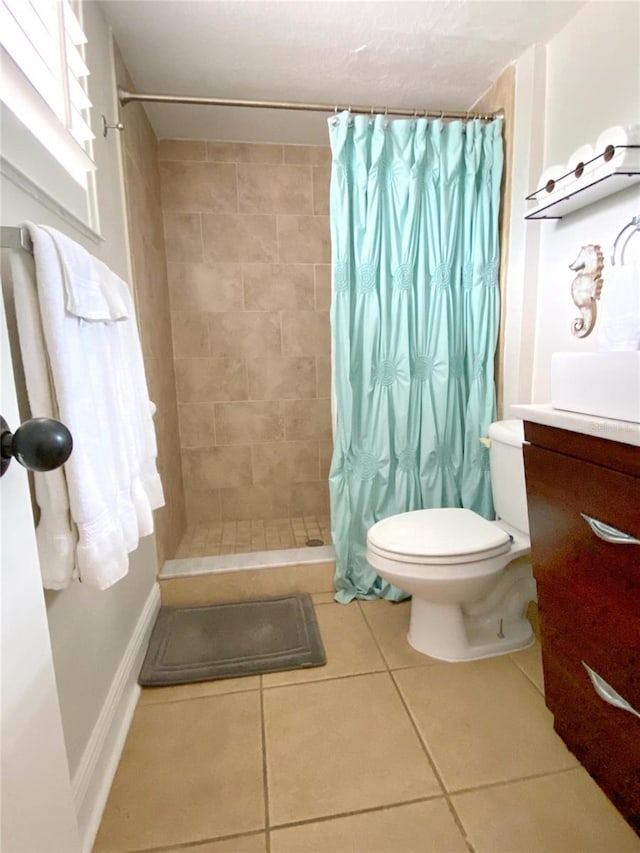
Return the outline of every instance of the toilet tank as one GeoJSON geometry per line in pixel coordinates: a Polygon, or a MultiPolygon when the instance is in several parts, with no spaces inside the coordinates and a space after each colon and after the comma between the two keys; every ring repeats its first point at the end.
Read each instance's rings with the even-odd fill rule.
{"type": "Polygon", "coordinates": [[[491,440],[490,451],[490,470],[494,504],[497,517],[503,520],[509,525],[524,533],[529,534],[523,452],[524,432],[522,420],[511,419],[492,423],[489,427],[488,433],[491,440]]]}

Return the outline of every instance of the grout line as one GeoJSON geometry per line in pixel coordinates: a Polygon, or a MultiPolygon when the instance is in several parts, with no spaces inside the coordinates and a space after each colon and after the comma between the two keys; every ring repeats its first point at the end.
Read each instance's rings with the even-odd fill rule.
{"type": "Polygon", "coordinates": [[[368,620],[365,612],[358,599],[355,599],[361,614],[375,644],[386,667],[386,671],[391,674],[392,671],[390,663],[388,661],[371,625],[368,620]]]}
{"type": "MultiPolygon", "coordinates": [[[[512,653],[508,655],[509,659],[514,665],[527,679],[535,688],[545,701],[546,701],[545,693],[530,675],[514,658],[512,653]]],[[[532,648],[540,644],[536,639],[536,642],[532,648]]]]}
{"type": "MultiPolygon", "coordinates": [[[[147,701],[141,702],[139,699],[137,707],[143,707],[141,708],[167,704],[174,704],[178,702],[192,701],[196,701],[249,692],[254,692],[260,689],[259,685],[258,687],[248,687],[238,690],[233,690],[224,692],[181,697],[160,699],[157,701],[147,701]]],[[[167,688],[154,688],[157,689],[166,689],[170,686],[181,686],[179,685],[168,685],[167,688]]],[[[142,688],[143,690],[148,689],[155,689],[153,688],[142,688]]]]}
{"type": "Polygon", "coordinates": [[[443,779],[429,750],[426,741],[422,736],[415,720],[395,678],[391,670],[390,675],[400,699],[403,705],[425,755],[441,788],[450,813],[470,853],[475,853],[475,850],[468,837],[467,832],[452,802],[451,797],[444,783],[443,779]]]}
{"type": "Polygon", "coordinates": [[[315,202],[314,171],[314,167],[310,163],[308,167],[309,171],[309,177],[311,188],[311,215],[314,216],[316,215],[315,210],[315,202]]]}
{"type": "Polygon", "coordinates": [[[461,788],[451,792],[451,796],[456,796],[469,793],[512,785],[517,783],[531,781],[570,773],[578,769],[585,769],[578,763],[574,766],[527,775],[511,779],[485,783],[466,788],[461,788]]]}
{"type": "MultiPolygon", "coordinates": [[[[412,715],[394,676],[394,672],[391,668],[380,645],[371,625],[368,621],[364,610],[358,600],[358,606],[369,629],[376,645],[386,665],[389,675],[416,735],[424,753],[430,765],[436,779],[441,788],[445,801],[455,823],[459,830],[470,853],[475,853],[466,831],[454,807],[442,778],[412,715]]],[[[419,670],[423,667],[415,667],[419,670]]]]}
{"type": "Polygon", "coordinates": [[[260,675],[260,712],[261,724],[262,758],[263,784],[265,818],[266,848],[266,853],[270,853],[271,848],[270,835],[269,794],[266,737],[266,725],[264,709],[264,702],[263,679],[260,675]]]}
{"type": "MultiPolygon", "coordinates": [[[[306,681],[295,681],[269,685],[269,684],[264,685],[263,690],[273,690],[283,688],[302,687],[351,678],[381,674],[385,674],[388,670],[382,669],[376,670],[369,670],[361,672],[350,673],[343,675],[330,676],[324,678],[310,679],[306,681]]],[[[333,606],[331,602],[314,604],[314,607],[333,606]]],[[[264,675],[279,674],[277,673],[264,673],[264,675]]]]}
{"type": "Polygon", "coordinates": [[[203,839],[173,843],[170,848],[165,844],[159,847],[155,847],[135,848],[127,853],[167,853],[167,851],[180,850],[186,848],[195,848],[217,842],[239,839],[265,834],[265,829],[255,830],[247,832],[223,835],[224,836],[215,836],[203,839]]]}
{"type": "Polygon", "coordinates": [[[277,830],[331,821],[336,819],[390,810],[398,807],[442,799],[442,794],[432,795],[375,806],[327,815],[325,815],[277,824],[270,827],[270,830],[277,830]]]}

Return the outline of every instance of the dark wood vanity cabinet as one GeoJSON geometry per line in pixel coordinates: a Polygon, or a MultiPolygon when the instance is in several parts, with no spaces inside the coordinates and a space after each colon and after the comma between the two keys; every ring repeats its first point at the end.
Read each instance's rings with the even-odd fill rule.
{"type": "Polygon", "coordinates": [[[640,717],[606,702],[594,687],[585,664],[605,682],[601,689],[611,688],[640,714],[640,545],[618,536],[616,531],[640,541],[640,447],[525,422],[525,465],[533,567],[538,590],[546,703],[554,716],[554,727],[563,740],[640,835],[640,717]]]}

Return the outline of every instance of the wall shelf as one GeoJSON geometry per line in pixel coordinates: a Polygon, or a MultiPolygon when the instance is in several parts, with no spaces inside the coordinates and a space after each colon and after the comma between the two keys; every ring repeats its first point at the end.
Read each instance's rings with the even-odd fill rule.
{"type": "Polygon", "coordinates": [[[590,174],[577,179],[571,170],[556,181],[557,188],[551,193],[546,193],[544,186],[527,196],[527,200],[536,202],[535,206],[529,210],[525,216],[525,220],[560,219],[576,210],[580,209],[627,188],[640,181],[640,145],[631,146],[616,146],[616,148],[637,149],[637,156],[633,164],[627,163],[617,166],[605,163],[596,170],[592,169],[597,160],[603,160],[605,155],[601,154],[584,164],[585,169],[589,168],[590,174]]]}

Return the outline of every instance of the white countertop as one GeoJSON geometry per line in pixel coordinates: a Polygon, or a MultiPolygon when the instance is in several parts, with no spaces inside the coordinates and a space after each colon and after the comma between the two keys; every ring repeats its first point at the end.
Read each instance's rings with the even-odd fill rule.
{"type": "Polygon", "coordinates": [[[510,407],[511,416],[532,422],[637,446],[640,446],[640,424],[576,413],[553,408],[550,404],[517,404],[510,407]]]}

